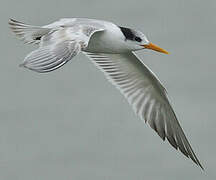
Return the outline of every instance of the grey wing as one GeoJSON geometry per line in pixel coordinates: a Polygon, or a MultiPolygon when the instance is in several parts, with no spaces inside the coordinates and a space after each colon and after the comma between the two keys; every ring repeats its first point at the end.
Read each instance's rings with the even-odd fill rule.
{"type": "Polygon", "coordinates": [[[79,53],[81,48],[79,43],[78,43],[74,41],[64,41],[53,44],[41,47],[27,55],[22,64],[20,64],[20,65],[36,72],[43,73],[49,72],[57,69],[64,65],[76,55],[79,53]]]}
{"type": "MultiPolygon", "coordinates": [[[[49,37],[51,37],[49,35],[58,30],[63,28],[69,28],[73,31],[78,30],[78,31],[83,29],[85,32],[86,28],[88,33],[90,32],[90,36],[91,34],[97,31],[100,31],[105,29],[105,25],[104,24],[108,22],[103,21],[90,19],[84,18],[64,18],[44,26],[35,26],[23,23],[19,21],[13,19],[9,19],[9,25],[10,29],[14,32],[17,37],[25,42],[25,43],[30,44],[30,43],[37,44],[41,43],[44,36],[49,37]]],[[[90,37],[89,34],[86,35],[90,37]]]]}
{"type": "Polygon", "coordinates": [[[36,72],[44,73],[52,71],[57,69],[61,67],[69,61],[88,45],[88,42],[92,34],[98,31],[100,31],[103,29],[98,29],[91,27],[79,27],[75,26],[77,27],[59,27],[59,28],[49,32],[48,34],[44,35],[41,39],[40,45],[38,49],[28,54],[21,65],[22,66],[27,68],[36,72]]]}
{"type": "Polygon", "coordinates": [[[97,29],[104,29],[106,28],[104,24],[108,23],[108,22],[100,20],[91,19],[85,18],[63,18],[59,20],[47,25],[43,26],[43,28],[52,28],[63,27],[61,26],[66,27],[73,27],[84,26],[93,27],[97,29]]]}
{"type": "Polygon", "coordinates": [[[192,149],[182,129],[170,104],[167,96],[166,91],[162,85],[153,73],[136,57],[134,53],[120,54],[109,54],[87,53],[87,56],[91,58],[94,63],[99,69],[103,71],[108,80],[115,86],[116,86],[125,97],[133,108],[135,112],[141,119],[149,124],[157,133],[163,140],[167,139],[174,148],[179,149],[186,156],[190,158],[198,165],[203,168],[195,154],[192,149]]]}

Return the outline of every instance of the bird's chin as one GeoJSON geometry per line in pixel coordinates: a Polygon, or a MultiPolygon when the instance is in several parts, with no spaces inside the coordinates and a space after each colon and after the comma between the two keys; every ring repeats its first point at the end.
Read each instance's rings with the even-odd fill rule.
{"type": "Polygon", "coordinates": [[[140,50],[145,49],[145,47],[141,45],[137,45],[134,49],[134,51],[136,51],[140,50]]]}

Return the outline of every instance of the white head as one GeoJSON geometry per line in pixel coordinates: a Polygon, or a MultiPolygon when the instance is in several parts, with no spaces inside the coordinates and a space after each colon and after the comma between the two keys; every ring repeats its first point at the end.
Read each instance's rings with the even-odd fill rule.
{"type": "Polygon", "coordinates": [[[128,28],[123,27],[119,27],[121,31],[124,36],[124,39],[127,44],[128,47],[132,50],[149,49],[150,49],[163,53],[167,54],[169,53],[165,50],[154,44],[150,42],[149,41],[145,35],[142,32],[128,28]]]}

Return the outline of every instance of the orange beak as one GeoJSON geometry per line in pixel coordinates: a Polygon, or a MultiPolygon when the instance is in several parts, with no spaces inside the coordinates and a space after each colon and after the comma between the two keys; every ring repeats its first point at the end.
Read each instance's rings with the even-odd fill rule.
{"type": "Polygon", "coordinates": [[[147,49],[151,49],[162,53],[169,54],[167,51],[152,43],[150,43],[146,45],[141,45],[147,49]]]}

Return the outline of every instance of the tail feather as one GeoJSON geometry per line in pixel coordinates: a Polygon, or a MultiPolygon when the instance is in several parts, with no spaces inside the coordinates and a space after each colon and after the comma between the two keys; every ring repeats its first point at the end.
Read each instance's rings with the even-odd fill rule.
{"type": "Polygon", "coordinates": [[[40,42],[42,36],[49,33],[51,29],[49,28],[45,28],[38,26],[34,26],[22,23],[22,22],[17,21],[13,19],[9,19],[9,26],[11,30],[15,33],[17,37],[24,41],[24,42],[28,44],[32,43],[37,44],[40,42]]]}

